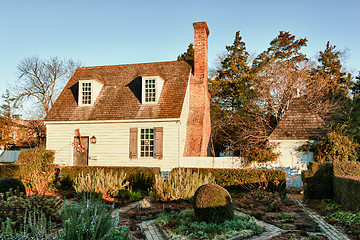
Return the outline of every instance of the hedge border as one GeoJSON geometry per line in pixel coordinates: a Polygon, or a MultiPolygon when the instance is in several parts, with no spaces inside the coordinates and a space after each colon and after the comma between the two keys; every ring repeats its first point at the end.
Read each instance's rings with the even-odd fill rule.
{"type": "Polygon", "coordinates": [[[243,190],[250,190],[256,188],[260,186],[265,186],[267,191],[276,191],[284,195],[286,191],[286,174],[285,170],[256,169],[236,169],[214,168],[175,168],[170,172],[176,171],[179,169],[187,169],[198,172],[204,174],[211,173],[215,178],[216,183],[221,186],[227,188],[239,188],[243,190]]]}

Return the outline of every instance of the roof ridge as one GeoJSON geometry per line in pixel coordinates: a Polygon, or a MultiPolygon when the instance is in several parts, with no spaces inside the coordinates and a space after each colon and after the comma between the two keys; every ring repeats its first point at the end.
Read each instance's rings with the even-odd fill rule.
{"type": "Polygon", "coordinates": [[[80,67],[77,69],[84,69],[101,68],[110,68],[122,66],[127,66],[144,65],[148,65],[155,64],[160,65],[164,64],[173,63],[180,62],[178,63],[184,62],[188,64],[186,61],[179,61],[174,60],[174,61],[157,62],[142,63],[128,64],[109,65],[97,66],[92,66],[80,67]]]}

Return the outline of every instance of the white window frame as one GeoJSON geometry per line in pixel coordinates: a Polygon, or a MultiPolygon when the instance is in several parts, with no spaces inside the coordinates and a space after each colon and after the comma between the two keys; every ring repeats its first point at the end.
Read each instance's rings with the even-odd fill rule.
{"type": "Polygon", "coordinates": [[[157,104],[160,97],[161,92],[164,82],[164,80],[159,76],[143,76],[142,79],[142,104],[157,104]],[[150,81],[148,80],[154,80],[155,82],[155,101],[146,101],[146,81],[150,81]]]}
{"type": "Polygon", "coordinates": [[[79,100],[79,106],[91,106],[93,103],[94,99],[94,85],[93,81],[89,80],[81,80],[83,81],[79,81],[79,97],[78,102],[79,100]],[[83,84],[90,84],[90,103],[83,103],[83,84]]]}
{"type": "MultiPolygon", "coordinates": [[[[138,142],[138,154],[139,158],[155,158],[155,128],[153,127],[141,127],[140,129],[139,127],[138,142]],[[152,139],[149,139],[149,141],[152,141],[152,151],[144,151],[142,149],[142,130],[152,130],[152,139]],[[146,152],[150,152],[151,154],[148,156],[142,156],[143,151],[145,154],[146,152]]],[[[146,139],[143,140],[146,141],[146,139]]],[[[148,146],[151,147],[151,145],[148,146]]],[[[145,148],[145,145],[144,146],[145,148]]]]}

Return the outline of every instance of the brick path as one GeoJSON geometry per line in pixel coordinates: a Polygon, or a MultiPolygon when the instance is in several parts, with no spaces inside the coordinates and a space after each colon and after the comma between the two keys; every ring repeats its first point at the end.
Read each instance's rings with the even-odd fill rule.
{"type": "Polygon", "coordinates": [[[297,203],[310,218],[318,224],[322,232],[326,234],[327,237],[331,240],[350,240],[344,232],[340,229],[332,225],[327,223],[322,216],[319,215],[315,212],[307,207],[306,206],[303,202],[303,196],[298,194],[287,194],[287,197],[291,199],[297,203]]]}

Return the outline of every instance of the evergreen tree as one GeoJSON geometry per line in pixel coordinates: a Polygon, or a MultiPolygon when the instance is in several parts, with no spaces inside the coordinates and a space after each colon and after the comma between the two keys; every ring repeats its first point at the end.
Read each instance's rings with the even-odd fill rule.
{"type": "Polygon", "coordinates": [[[318,59],[319,64],[314,71],[316,75],[317,74],[327,79],[333,85],[334,89],[332,93],[335,95],[346,97],[353,85],[352,77],[351,74],[344,71],[341,62],[341,58],[342,52],[336,50],[336,45],[331,45],[328,40],[326,47],[324,51],[320,51],[318,59]]]}
{"type": "Polygon", "coordinates": [[[250,136],[258,136],[257,134],[253,134],[252,129],[257,127],[254,121],[260,119],[253,116],[254,100],[256,95],[251,82],[252,77],[250,69],[247,63],[249,54],[246,50],[245,43],[243,42],[239,32],[237,31],[233,45],[226,47],[227,51],[227,55],[221,63],[221,68],[217,71],[217,76],[209,81],[209,85],[211,97],[211,110],[214,144],[217,151],[222,151],[227,148],[232,151],[238,151],[244,149],[252,141],[257,142],[259,141],[254,139],[250,136]]]}
{"type": "Polygon", "coordinates": [[[194,44],[190,43],[186,52],[183,53],[177,57],[177,61],[185,61],[194,60],[194,50],[193,45],[194,44]]]}

